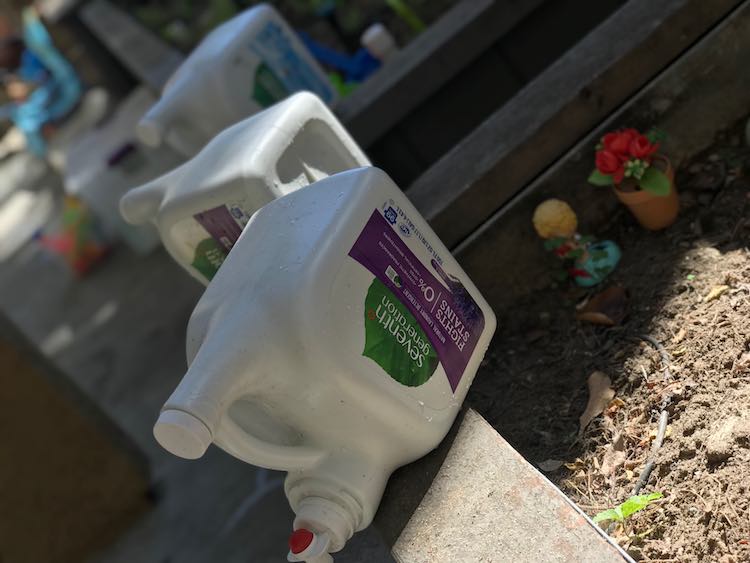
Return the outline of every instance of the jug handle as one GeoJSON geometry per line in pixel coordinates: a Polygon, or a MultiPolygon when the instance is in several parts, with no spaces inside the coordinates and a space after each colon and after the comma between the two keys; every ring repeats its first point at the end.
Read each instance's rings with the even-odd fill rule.
{"type": "Polygon", "coordinates": [[[269,469],[288,471],[296,471],[312,469],[320,463],[327,453],[323,450],[308,446],[290,446],[274,444],[260,439],[248,433],[229,417],[225,417],[222,421],[215,442],[226,451],[232,455],[250,464],[269,469]]]}

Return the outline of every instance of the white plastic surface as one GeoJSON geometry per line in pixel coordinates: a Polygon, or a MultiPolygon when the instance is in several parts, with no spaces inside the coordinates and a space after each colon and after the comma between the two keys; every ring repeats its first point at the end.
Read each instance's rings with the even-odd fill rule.
{"type": "Polygon", "coordinates": [[[134,185],[148,181],[165,173],[181,163],[182,157],[168,147],[153,149],[145,147],[134,138],[133,123],[156,99],[145,87],[138,87],[121,102],[112,116],[98,127],[80,136],[66,147],[64,174],[64,187],[66,192],[83,200],[95,214],[109,235],[121,239],[132,249],[141,254],[147,254],[159,246],[159,236],[153,225],[147,224],[135,226],[124,221],[119,211],[119,199],[134,185]],[[134,150],[118,164],[108,165],[108,159],[126,144],[132,144],[134,150]]]}
{"type": "MultiPolygon", "coordinates": [[[[400,189],[380,169],[362,168],[331,176],[266,205],[255,214],[196,307],[188,324],[187,343],[189,370],[163,408],[188,412],[207,426],[217,446],[250,464],[289,471],[284,490],[297,517],[293,526],[329,535],[331,553],[340,550],[353,533],[370,525],[391,471],[430,452],[447,433],[464,399],[495,329],[495,315],[467,276],[400,189]],[[468,347],[459,381],[450,384],[442,355],[427,379],[408,387],[365,353],[367,325],[373,330],[374,313],[366,303],[374,286],[374,273],[350,255],[367,225],[377,225],[388,219],[381,233],[407,247],[412,258],[435,275],[445,276],[433,286],[436,295],[469,295],[475,317],[484,319],[475,331],[476,347],[468,347]]],[[[384,353],[415,366],[404,355],[405,341],[391,332],[400,349],[389,340],[384,353]]]]}
{"type": "Polygon", "coordinates": [[[177,410],[164,410],[160,415],[158,420],[154,427],[154,435],[158,443],[174,455],[187,459],[196,459],[202,457],[212,441],[211,433],[205,425],[200,420],[188,413],[177,410]]]}
{"type": "Polygon", "coordinates": [[[168,81],[160,99],[143,117],[137,128],[140,139],[148,145],[157,146],[165,141],[187,157],[193,156],[220,131],[300,90],[312,91],[329,105],[336,101],[337,95],[328,78],[294,32],[275,9],[267,4],[260,4],[247,10],[218,27],[206,36],[168,81]]]}
{"type": "Polygon", "coordinates": [[[194,158],[167,174],[131,191],[122,198],[120,209],[126,220],[134,224],[155,223],[165,246],[176,261],[202,283],[207,284],[213,276],[250,216],[266,203],[329,175],[352,168],[369,165],[369,160],[324,103],[312,93],[298,93],[274,106],[223,131],[194,158]],[[217,217],[226,223],[220,232],[209,233],[206,225],[217,217]]]}

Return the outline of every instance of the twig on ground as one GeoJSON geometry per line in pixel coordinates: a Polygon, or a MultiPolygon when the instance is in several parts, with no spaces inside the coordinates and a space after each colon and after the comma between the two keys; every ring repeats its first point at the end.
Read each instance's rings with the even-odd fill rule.
{"type": "MultiPolygon", "coordinates": [[[[668,416],[667,407],[668,398],[665,398],[659,418],[659,423],[656,437],[652,446],[647,463],[644,467],[633,490],[633,495],[637,495],[646,484],[654,467],[657,453],[661,446],[665,435],[668,423],[668,416]]],[[[649,335],[639,335],[639,338],[651,344],[660,354],[662,360],[664,373],[664,379],[671,379],[672,375],[669,367],[671,363],[671,358],[669,354],[661,343],[653,337],[649,335]]]]}

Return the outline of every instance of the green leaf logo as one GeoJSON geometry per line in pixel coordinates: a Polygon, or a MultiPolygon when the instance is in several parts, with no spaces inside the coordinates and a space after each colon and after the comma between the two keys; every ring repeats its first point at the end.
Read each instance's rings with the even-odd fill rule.
{"type": "Polygon", "coordinates": [[[191,265],[209,281],[213,278],[222,264],[226,257],[227,251],[212,238],[208,238],[201,241],[196,247],[194,257],[191,265]]]}
{"type": "Polygon", "coordinates": [[[268,107],[281,100],[287,97],[290,94],[281,81],[273,71],[263,61],[258,67],[255,75],[254,90],[252,96],[263,108],[268,107]]]}
{"type": "Polygon", "coordinates": [[[404,385],[412,387],[420,386],[427,382],[435,371],[438,363],[436,351],[412,314],[380,280],[376,278],[369,287],[365,301],[364,323],[366,340],[362,355],[373,360],[379,365],[394,379],[404,385]]]}

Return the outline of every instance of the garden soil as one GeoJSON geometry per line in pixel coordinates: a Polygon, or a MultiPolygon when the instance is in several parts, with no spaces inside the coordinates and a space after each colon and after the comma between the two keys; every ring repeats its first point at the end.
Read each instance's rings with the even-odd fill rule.
{"type": "Polygon", "coordinates": [[[601,524],[636,560],[670,562],[717,561],[723,563],[750,561],[750,151],[745,145],[744,124],[718,135],[715,146],[680,167],[677,177],[682,212],[676,224],[661,232],[645,232],[622,208],[600,235],[619,242],[624,254],[618,269],[595,292],[559,284],[533,294],[499,315],[499,327],[482,376],[475,381],[469,400],[529,461],[535,464],[591,517],[630,498],[646,462],[653,457],[654,469],[640,494],[658,492],[664,496],[623,522],[601,524]],[[576,320],[576,306],[598,291],[614,286],[623,287],[628,297],[626,317],[617,326],[607,327],[576,320]],[[603,411],[582,427],[580,418],[588,403],[601,399],[603,411]],[[662,409],[668,416],[663,446],[653,451],[662,409]],[[591,398],[587,382],[596,371],[605,385],[591,398]]]}

